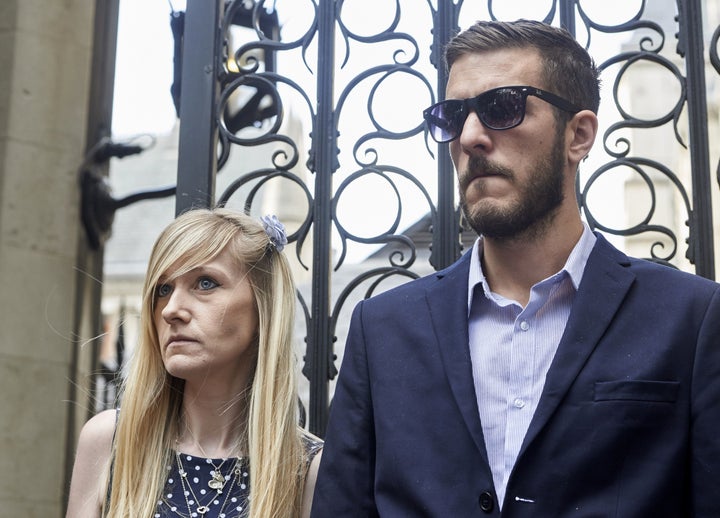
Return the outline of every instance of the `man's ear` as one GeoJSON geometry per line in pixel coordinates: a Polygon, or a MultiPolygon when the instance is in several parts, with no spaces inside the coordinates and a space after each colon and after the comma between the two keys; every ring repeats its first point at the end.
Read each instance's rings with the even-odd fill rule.
{"type": "Polygon", "coordinates": [[[588,155],[594,143],[598,129],[598,122],[597,117],[591,110],[582,110],[573,116],[573,118],[568,122],[567,129],[566,139],[568,151],[568,161],[578,164],[588,155]]]}

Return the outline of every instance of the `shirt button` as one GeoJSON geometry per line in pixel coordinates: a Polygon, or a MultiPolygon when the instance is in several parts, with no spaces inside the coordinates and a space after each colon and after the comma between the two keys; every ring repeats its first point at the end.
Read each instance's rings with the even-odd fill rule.
{"type": "Polygon", "coordinates": [[[492,493],[485,491],[480,494],[479,501],[480,507],[483,512],[488,513],[492,512],[494,505],[494,499],[492,493]]]}
{"type": "Polygon", "coordinates": [[[517,397],[514,401],[514,406],[517,408],[523,408],[525,405],[524,401],[522,399],[518,398],[517,397]]]}
{"type": "Polygon", "coordinates": [[[524,331],[527,331],[529,328],[529,324],[526,322],[528,321],[522,321],[520,324],[520,329],[524,331]]]}

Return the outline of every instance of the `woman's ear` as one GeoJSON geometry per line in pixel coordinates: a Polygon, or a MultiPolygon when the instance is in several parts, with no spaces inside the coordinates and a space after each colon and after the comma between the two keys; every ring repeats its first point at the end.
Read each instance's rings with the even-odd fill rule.
{"type": "Polygon", "coordinates": [[[573,116],[567,126],[568,158],[569,161],[577,165],[588,155],[594,143],[598,129],[598,122],[597,117],[591,110],[582,110],[573,116]]]}

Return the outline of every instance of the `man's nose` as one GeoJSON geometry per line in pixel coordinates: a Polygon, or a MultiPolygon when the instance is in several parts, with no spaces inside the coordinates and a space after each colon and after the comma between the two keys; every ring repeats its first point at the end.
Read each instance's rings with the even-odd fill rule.
{"type": "Polygon", "coordinates": [[[469,153],[476,149],[480,148],[486,151],[492,146],[491,131],[481,121],[476,111],[471,109],[463,124],[458,139],[461,147],[469,153]]]}

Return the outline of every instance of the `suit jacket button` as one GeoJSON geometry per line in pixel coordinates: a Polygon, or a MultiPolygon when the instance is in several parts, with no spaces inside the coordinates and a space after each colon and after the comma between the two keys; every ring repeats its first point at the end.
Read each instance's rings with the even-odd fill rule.
{"type": "Polygon", "coordinates": [[[483,512],[488,513],[492,512],[494,505],[494,499],[492,493],[485,491],[480,494],[479,501],[480,507],[483,512]]]}

